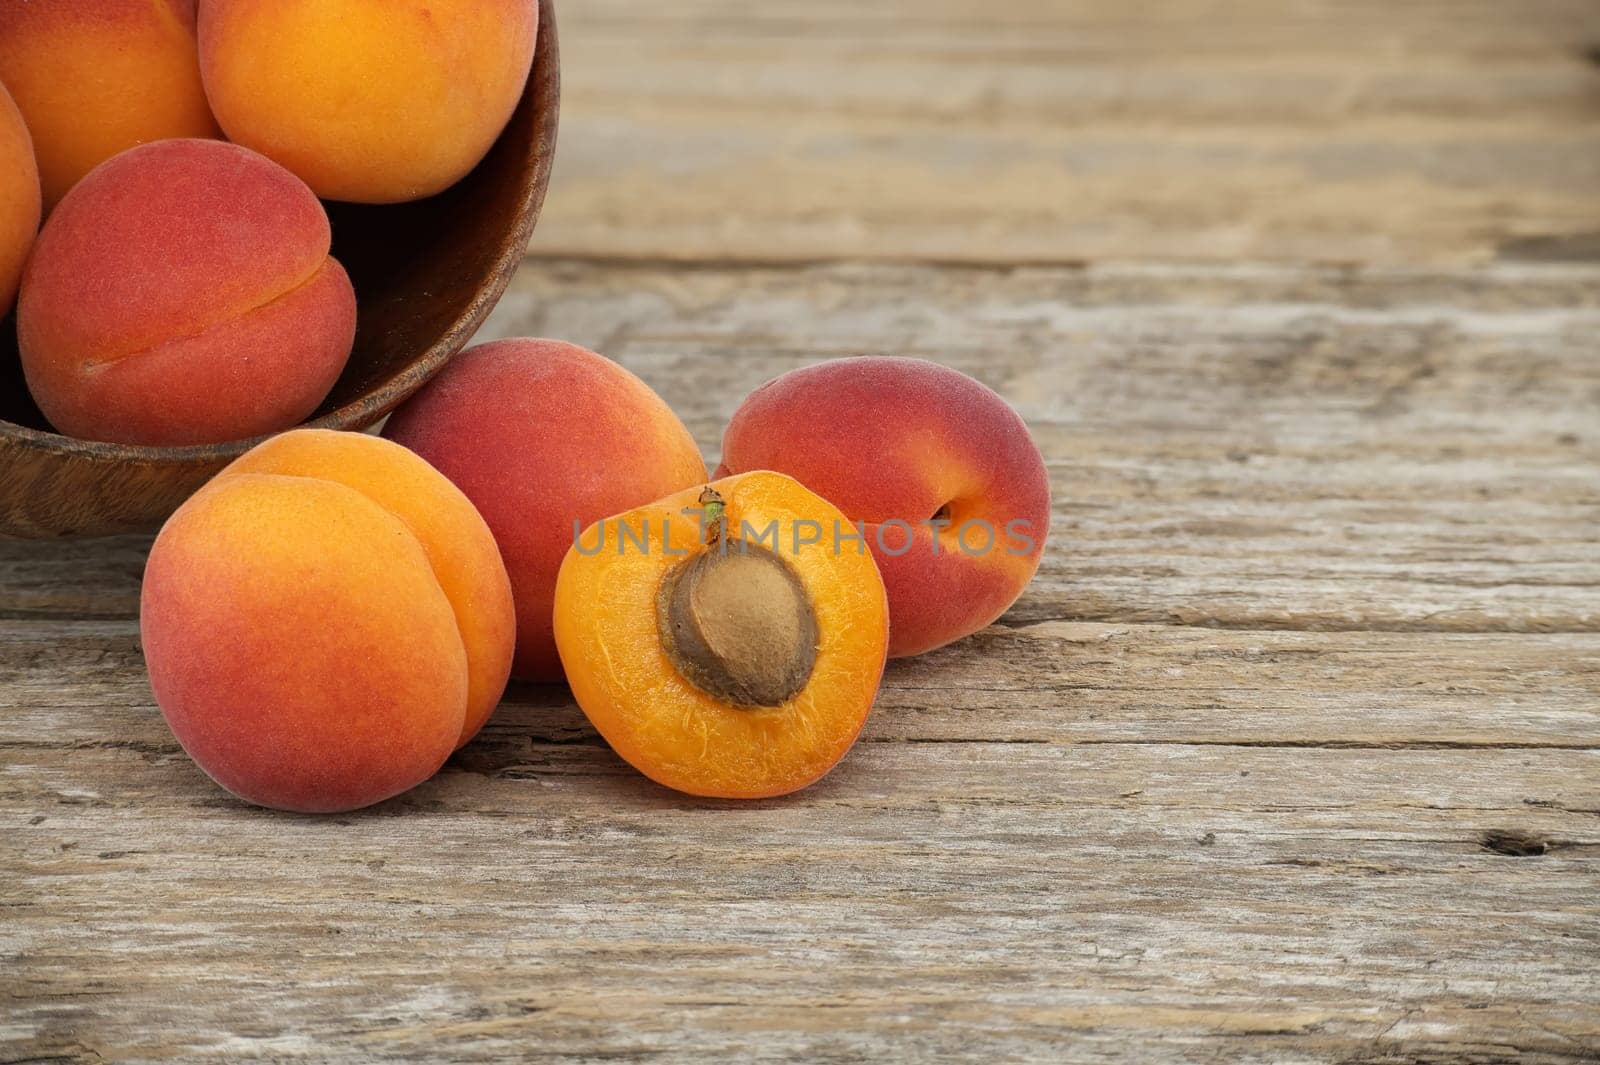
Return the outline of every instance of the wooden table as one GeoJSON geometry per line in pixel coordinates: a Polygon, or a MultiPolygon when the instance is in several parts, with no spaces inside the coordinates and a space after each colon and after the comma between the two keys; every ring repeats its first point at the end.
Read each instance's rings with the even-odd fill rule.
{"type": "Polygon", "coordinates": [[[725,417],[764,378],[819,357],[882,351],[935,358],[986,380],[1026,415],[1049,461],[1055,503],[1051,545],[1036,583],[999,625],[944,651],[892,666],[862,743],[824,783],[790,799],[741,805],[693,800],[654,787],[609,753],[561,688],[515,687],[487,731],[429,784],[366,813],[320,820],[250,810],[212,786],[174,744],[150,699],[139,652],[136,601],[147,537],[0,548],[0,1062],[498,1060],[1569,1062],[1600,1057],[1600,15],[1591,0],[1167,0],[795,0],[583,0],[564,9],[567,96],[556,183],[529,261],[489,331],[565,336],[618,358],[669,399],[713,458],[725,417]]]}

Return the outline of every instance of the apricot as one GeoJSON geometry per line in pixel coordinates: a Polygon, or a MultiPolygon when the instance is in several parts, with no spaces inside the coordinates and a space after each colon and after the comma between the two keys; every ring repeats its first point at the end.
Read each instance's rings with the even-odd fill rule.
{"type": "Polygon", "coordinates": [[[4,86],[0,83],[0,319],[9,313],[14,301],[24,264],[38,229],[41,213],[41,197],[39,177],[28,131],[21,115],[4,86]]]}
{"type": "Polygon", "coordinates": [[[252,437],[291,427],[309,416],[331,389],[351,352],[356,322],[355,295],[343,267],[329,256],[330,228],[323,207],[302,181],[262,156],[222,141],[165,140],[127,151],[96,168],[58,206],[42,228],[23,278],[18,307],[19,346],[28,386],[45,417],[62,433],[88,439],[151,445],[205,444],[252,437]]]}
{"type": "Polygon", "coordinates": [[[585,349],[555,340],[511,339],[482,344],[466,350],[394,413],[383,430],[385,436],[409,447],[451,479],[478,508],[499,544],[515,592],[518,632],[513,674],[526,680],[559,681],[563,675],[552,632],[551,611],[557,572],[579,529],[603,517],[705,481],[706,469],[691,435],[666,404],[646,384],[614,362],[585,349]]]}
{"type": "Polygon", "coordinates": [[[376,436],[300,429],[272,438],[243,455],[186,502],[168,521],[152,546],[141,593],[141,637],[155,698],[178,741],[202,769],[225,789],[254,804],[302,812],[352,810],[398,794],[428,778],[482,727],[503,693],[514,643],[514,618],[509,583],[489,531],[465,497],[416,455],[376,436]]]}
{"type": "Polygon", "coordinates": [[[264,153],[297,173],[323,198],[387,204],[429,196],[457,182],[482,159],[512,115],[530,71],[538,20],[538,0],[439,0],[373,3],[368,0],[201,0],[199,11],[199,48],[205,88],[216,115],[230,139],[264,153]]]}
{"type": "Polygon", "coordinates": [[[5,0],[0,3],[0,78],[10,90],[31,129],[47,207],[53,207],[77,181],[104,160],[139,144],[168,138],[220,136],[201,85],[196,41],[195,0],[72,0],[68,2],[5,0]]]}
{"type": "Polygon", "coordinates": [[[888,654],[897,657],[919,654],[961,638],[992,623],[1022,594],[1038,567],[1048,530],[1050,503],[1046,465],[1023,420],[992,390],[962,373],[925,360],[887,357],[863,357],[835,360],[791,371],[761,386],[738,408],[724,434],[721,475],[763,468],[790,474],[861,524],[887,587],[892,621],[888,654]]]}
{"type": "Polygon", "coordinates": [[[656,782],[690,794],[728,798],[764,798],[801,789],[825,775],[850,749],[869,714],[885,665],[890,610],[876,564],[843,513],[787,475],[754,471],[683,491],[590,526],[569,550],[559,571],[553,615],[555,637],[574,697],[589,719],[620,756],[656,782]]]}

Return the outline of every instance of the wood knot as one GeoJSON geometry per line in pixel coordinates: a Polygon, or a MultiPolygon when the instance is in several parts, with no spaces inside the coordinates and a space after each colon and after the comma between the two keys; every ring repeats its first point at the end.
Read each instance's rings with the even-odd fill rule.
{"type": "Polygon", "coordinates": [[[1516,857],[1542,856],[1551,849],[1551,843],[1548,838],[1513,829],[1508,830],[1493,830],[1485,832],[1479,837],[1479,845],[1484,850],[1505,856],[1516,857]]]}

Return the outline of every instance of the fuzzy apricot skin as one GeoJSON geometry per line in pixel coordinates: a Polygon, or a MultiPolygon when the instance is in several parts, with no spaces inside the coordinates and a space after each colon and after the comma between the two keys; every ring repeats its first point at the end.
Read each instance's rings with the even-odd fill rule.
{"type": "Polygon", "coordinates": [[[997,619],[1022,593],[1038,568],[1048,532],[1050,505],[1048,478],[1042,456],[1021,418],[992,390],[958,371],[925,360],[890,357],[862,357],[834,360],[791,371],[758,388],[739,407],[724,433],[721,475],[766,468],[792,475],[863,525],[888,591],[891,616],[890,657],[921,654],[978,631],[997,619]],[[949,525],[940,531],[924,524],[947,506],[949,525]]]}
{"type": "Polygon", "coordinates": [[[4,86],[0,83],[0,318],[8,314],[14,302],[24,265],[37,233],[41,215],[41,192],[39,176],[29,134],[22,117],[4,86]]]}
{"type": "Polygon", "coordinates": [[[513,113],[530,71],[538,22],[538,0],[229,0],[200,0],[199,53],[205,88],[218,119],[229,138],[263,153],[293,170],[325,199],[390,204],[436,194],[461,179],[483,158],[513,113]]]}
{"type": "Polygon", "coordinates": [[[451,752],[472,738],[493,710],[505,686],[515,636],[509,584],[487,528],[465,498],[425,462],[396,444],[360,434],[303,429],[267,440],[222,471],[171,517],[152,546],[141,595],[141,637],[155,699],[184,750],[222,787],[253,804],[300,812],[333,812],[363,807],[401,793],[433,775],[451,752]]]}
{"type": "Polygon", "coordinates": [[[466,350],[392,415],[382,434],[412,449],[452,480],[472,500],[495,535],[512,582],[517,606],[518,642],[513,674],[529,681],[559,681],[563,677],[550,623],[556,575],[578,529],[602,518],[705,481],[706,468],[692,437],[670,408],[645,383],[613,361],[574,345],[552,340],[511,339],[482,344],[466,350]]]}
{"type": "Polygon", "coordinates": [[[123,152],[86,176],[57,207],[39,234],[22,280],[18,306],[18,338],[27,385],[50,424],[69,436],[128,444],[174,446],[239,440],[287,429],[308,417],[332,388],[350,355],[356,324],[355,294],[344,268],[329,254],[331,235],[326,211],[303,182],[259,154],[218,140],[165,140],[123,152]]]}
{"type": "MultiPolygon", "coordinates": [[[[889,605],[872,555],[848,542],[835,550],[835,521],[850,529],[842,513],[786,475],[757,471],[712,482],[724,498],[732,532],[745,522],[761,533],[775,520],[779,554],[799,576],[815,612],[818,634],[816,657],[809,681],[797,695],[775,708],[742,708],[719,701],[680,675],[662,644],[657,617],[657,598],[663,578],[702,542],[697,509],[701,488],[692,488],[590,526],[565,557],[555,589],[554,634],[574,697],[595,727],[621,757],[658,784],[697,796],[750,799],[786,794],[818,781],[845,756],[869,716],[886,659],[889,605]],[[819,542],[793,547],[800,521],[815,521],[825,530],[819,542]],[[634,549],[643,536],[649,549],[634,549]]],[[[799,539],[811,539],[812,528],[801,526],[799,539]]]]}
{"type": "Polygon", "coordinates": [[[54,206],[77,181],[106,159],[137,145],[167,138],[220,137],[201,85],[195,31],[195,0],[5,0],[0,3],[0,80],[10,89],[32,132],[47,209],[54,206]]]}

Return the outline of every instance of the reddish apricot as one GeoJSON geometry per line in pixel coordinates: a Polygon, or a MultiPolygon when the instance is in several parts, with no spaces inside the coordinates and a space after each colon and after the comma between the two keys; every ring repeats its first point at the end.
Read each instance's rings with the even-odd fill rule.
{"type": "Polygon", "coordinates": [[[691,435],[667,405],[645,383],[613,361],[574,345],[552,340],[511,339],[479,345],[464,352],[390,417],[383,434],[414,450],[453,481],[476,505],[497,539],[515,591],[519,624],[514,675],[529,680],[561,680],[562,672],[551,630],[551,608],[557,572],[578,528],[705,480],[705,465],[691,435]]]}
{"type": "Polygon", "coordinates": [[[1023,592],[1039,565],[1049,525],[1049,486],[1044,462],[1022,419],[992,390],[958,371],[918,358],[865,357],[835,360],[789,372],[756,389],[737,410],[724,434],[721,474],[771,469],[792,475],[862,524],[888,590],[891,614],[890,656],[917,655],[975,632],[998,618],[1023,592]]]}
{"type": "Polygon", "coordinates": [[[25,271],[18,306],[19,345],[28,387],[49,422],[68,436],[130,444],[185,445],[242,439],[290,428],[310,415],[335,383],[351,351],[356,322],[355,296],[348,275],[329,253],[331,234],[324,208],[302,181],[261,155],[219,140],[163,140],[118,154],[79,182],[46,221],[25,271]]]}
{"type": "Polygon", "coordinates": [[[597,729],[626,761],[661,784],[692,794],[732,798],[770,797],[803,788],[826,774],[849,750],[869,714],[884,666],[888,633],[888,604],[876,566],[843,513],[787,476],[757,471],[681,492],[588,527],[566,555],[555,589],[554,634],[574,697],[597,729]]]}

